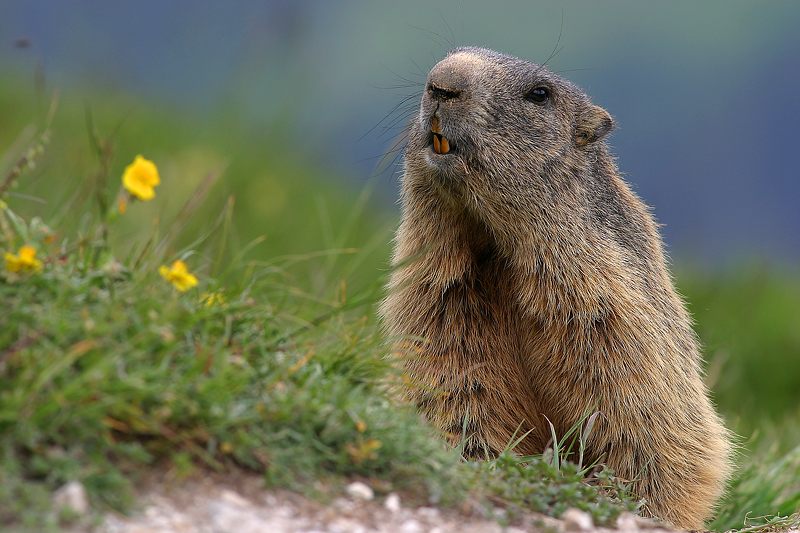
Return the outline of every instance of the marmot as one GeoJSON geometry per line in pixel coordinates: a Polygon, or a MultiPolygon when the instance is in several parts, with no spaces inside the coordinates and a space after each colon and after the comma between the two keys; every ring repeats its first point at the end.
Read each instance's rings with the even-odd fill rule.
{"type": "Polygon", "coordinates": [[[731,469],[730,437],[714,409],[702,379],[699,348],[690,317],[673,286],[656,225],[648,209],[621,178],[604,139],[613,128],[613,119],[574,85],[538,65],[482,48],[457,48],[429,71],[418,115],[410,125],[402,182],[402,218],[396,237],[393,270],[381,312],[389,336],[403,354],[409,399],[437,426],[457,440],[466,434],[465,453],[476,457],[498,452],[527,432],[515,451],[524,454],[542,453],[550,438],[549,421],[560,436],[590,412],[602,413],[587,444],[589,457],[606,463],[646,501],[644,512],[685,528],[701,528],[721,494],[731,469]]]}

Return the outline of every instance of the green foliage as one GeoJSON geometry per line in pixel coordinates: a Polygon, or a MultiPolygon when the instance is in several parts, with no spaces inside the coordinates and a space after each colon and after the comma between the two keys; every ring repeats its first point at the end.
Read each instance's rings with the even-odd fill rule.
{"type": "Polygon", "coordinates": [[[781,518],[800,511],[800,356],[800,276],[792,272],[778,273],[760,268],[708,275],[681,275],[681,289],[685,292],[709,361],[707,380],[729,425],[739,435],[740,447],[735,474],[711,527],[718,530],[779,526],[781,518]]]}
{"type": "MultiPolygon", "coordinates": [[[[436,436],[408,409],[392,406],[380,384],[392,375],[362,302],[372,302],[373,295],[310,303],[303,291],[290,285],[281,266],[257,266],[248,261],[230,269],[230,278],[242,280],[223,287],[199,273],[201,289],[180,293],[152,269],[135,271],[118,262],[103,239],[77,240],[74,246],[37,244],[45,265],[41,273],[5,274],[0,286],[0,297],[9,310],[0,317],[0,446],[3,468],[0,518],[7,522],[34,503],[46,501],[45,493],[72,479],[83,482],[96,506],[125,509],[130,502],[130,481],[140,464],[188,464],[223,470],[234,464],[266,473],[271,482],[301,490],[319,478],[354,475],[379,477],[394,487],[436,496],[448,493],[459,458],[444,448],[436,436]],[[209,305],[199,290],[223,290],[224,301],[209,305]]],[[[29,239],[35,233],[6,208],[0,214],[6,222],[14,219],[29,239]]]]}
{"type": "Polygon", "coordinates": [[[697,275],[683,277],[683,288],[689,296],[690,308],[696,318],[698,332],[703,340],[710,365],[710,379],[719,403],[730,412],[731,418],[737,430],[746,435],[771,423],[782,423],[784,417],[796,420],[800,414],[800,304],[800,275],[796,272],[788,272],[782,275],[763,269],[753,269],[719,275],[715,278],[697,275]]]}
{"type": "Polygon", "coordinates": [[[479,486],[494,504],[501,504],[507,508],[511,516],[527,511],[532,511],[558,517],[571,508],[577,508],[590,514],[595,524],[611,526],[622,511],[637,512],[639,504],[623,483],[608,469],[601,467],[595,471],[591,469],[582,469],[574,463],[553,461],[552,456],[521,457],[507,451],[495,459],[481,463],[473,463],[472,467],[478,472],[479,486]]]}
{"type": "Polygon", "coordinates": [[[797,529],[800,524],[800,460],[800,445],[786,454],[777,453],[775,449],[758,451],[755,455],[755,459],[744,463],[731,482],[728,495],[724,500],[711,527],[717,529],[771,527],[783,521],[797,529]]]}

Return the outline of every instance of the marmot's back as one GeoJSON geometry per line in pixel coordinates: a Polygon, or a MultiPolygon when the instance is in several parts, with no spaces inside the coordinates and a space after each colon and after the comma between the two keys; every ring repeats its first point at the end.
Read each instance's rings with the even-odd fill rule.
{"type": "Polygon", "coordinates": [[[645,511],[683,527],[700,528],[721,493],[730,469],[728,436],[710,402],[701,378],[699,350],[689,317],[667,271],[657,228],[646,208],[622,180],[603,140],[614,124],[607,112],[591,103],[582,90],[535,64],[484,49],[466,48],[454,50],[430,71],[418,118],[410,126],[402,191],[403,215],[396,242],[394,270],[382,308],[386,329],[402,354],[411,383],[407,396],[436,424],[456,440],[467,427],[466,451],[501,450],[520,432],[531,431],[517,449],[523,453],[542,452],[548,441],[547,417],[562,434],[589,412],[599,410],[603,415],[588,443],[591,458],[602,460],[623,477],[634,480],[634,489],[647,501],[645,511]]]}

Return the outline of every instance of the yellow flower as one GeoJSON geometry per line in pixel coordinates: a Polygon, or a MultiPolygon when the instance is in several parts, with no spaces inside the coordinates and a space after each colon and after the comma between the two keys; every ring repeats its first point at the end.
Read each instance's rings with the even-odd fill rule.
{"type": "Polygon", "coordinates": [[[29,245],[25,245],[21,247],[16,255],[11,253],[5,252],[5,258],[6,268],[9,272],[16,273],[37,272],[41,271],[43,265],[41,261],[36,258],[36,252],[35,248],[29,245]]]}
{"type": "Polygon", "coordinates": [[[226,302],[224,295],[221,291],[214,291],[212,292],[205,292],[200,296],[200,300],[202,304],[207,307],[223,306],[226,302]]]}
{"type": "Polygon", "coordinates": [[[196,286],[198,283],[196,276],[189,272],[185,262],[176,259],[170,267],[164,266],[160,266],[159,271],[160,275],[166,280],[172,283],[175,288],[180,292],[184,292],[196,286]]]}
{"type": "Polygon", "coordinates": [[[376,439],[368,439],[357,443],[350,443],[346,444],[345,449],[355,463],[360,464],[369,460],[373,460],[377,458],[377,450],[381,448],[382,442],[376,439]]]}
{"type": "Polygon", "coordinates": [[[159,185],[160,179],[157,167],[152,161],[146,159],[140,155],[137,155],[133,162],[126,167],[122,178],[122,182],[124,187],[131,195],[140,200],[145,201],[151,200],[155,195],[155,186],[159,185]]]}

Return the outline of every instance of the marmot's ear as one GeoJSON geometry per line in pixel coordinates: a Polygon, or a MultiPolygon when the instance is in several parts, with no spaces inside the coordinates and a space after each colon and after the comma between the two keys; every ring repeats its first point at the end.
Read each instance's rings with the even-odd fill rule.
{"type": "Polygon", "coordinates": [[[577,147],[581,147],[599,140],[603,138],[613,129],[614,123],[612,118],[608,112],[602,108],[598,106],[590,104],[579,113],[576,123],[574,135],[574,141],[577,147]]]}

